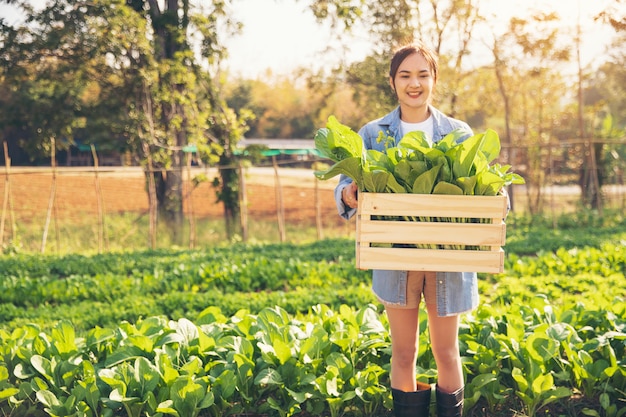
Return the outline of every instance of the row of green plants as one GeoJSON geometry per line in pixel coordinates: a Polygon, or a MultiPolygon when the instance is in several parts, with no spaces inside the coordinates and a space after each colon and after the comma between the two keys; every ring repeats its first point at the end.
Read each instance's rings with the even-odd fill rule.
{"type": "MultiPolygon", "coordinates": [[[[1,415],[64,416],[210,416],[243,415],[286,416],[290,415],[359,416],[388,415],[390,407],[388,368],[390,351],[385,316],[369,290],[369,273],[354,269],[354,242],[342,239],[295,245],[234,245],[195,251],[154,251],[96,255],[44,256],[20,254],[0,258],[0,411],[1,415]]],[[[462,319],[461,346],[467,382],[467,415],[582,415],[620,417],[626,414],[626,290],[624,283],[626,227],[620,218],[606,225],[593,224],[552,230],[540,222],[510,217],[505,274],[480,276],[481,307],[462,319]],[[555,239],[545,238],[533,254],[528,248],[552,233],[558,233],[565,244],[557,247],[555,239]]],[[[434,361],[428,344],[426,318],[422,313],[421,352],[418,364],[420,379],[433,383],[436,379],[434,361]]]]}
{"type": "MultiPolygon", "coordinates": [[[[0,408],[5,416],[163,416],[290,415],[371,416],[387,414],[390,407],[389,376],[389,343],[385,319],[372,304],[356,310],[343,304],[338,310],[316,304],[307,315],[291,315],[280,307],[265,308],[256,315],[243,310],[228,318],[217,307],[209,307],[193,320],[152,317],[110,328],[94,328],[80,338],[71,324],[63,320],[47,333],[33,324],[0,333],[0,408]]],[[[539,295],[529,303],[517,303],[505,309],[483,304],[461,327],[461,347],[467,380],[466,397],[468,409],[480,408],[493,417],[513,408],[532,417],[548,406],[578,394],[580,403],[561,402],[560,415],[624,416],[626,391],[626,302],[620,301],[607,310],[588,308],[583,303],[557,308],[539,295]]],[[[417,361],[420,379],[433,383],[436,376],[431,351],[427,348],[417,361]]],[[[421,342],[427,347],[427,330],[423,331],[421,342]]]]}
{"type": "MultiPolygon", "coordinates": [[[[242,307],[257,312],[266,306],[281,305],[290,313],[306,312],[311,305],[322,303],[335,308],[342,304],[360,306],[376,301],[368,288],[369,272],[355,269],[353,244],[346,240],[328,240],[306,245],[278,245],[236,246],[210,249],[205,251],[149,252],[101,255],[92,257],[75,255],[58,258],[20,255],[0,259],[3,277],[0,281],[0,328],[10,328],[31,322],[44,326],[50,322],[50,317],[71,320],[79,330],[115,325],[121,321],[161,314],[171,317],[195,316],[208,305],[220,307],[226,314],[233,314],[242,307]]],[[[554,252],[544,251],[533,257],[508,253],[505,264],[506,274],[497,277],[496,282],[510,281],[504,293],[484,288],[491,297],[504,297],[516,289],[521,277],[529,290],[550,292],[550,296],[568,299],[595,286],[592,296],[601,296],[621,287],[619,280],[626,271],[626,246],[618,242],[601,244],[599,248],[558,249],[554,252]],[[564,277],[572,276],[589,277],[575,280],[549,279],[562,282],[552,288],[538,277],[564,277]],[[591,281],[581,290],[574,287],[582,280],[591,281]],[[606,277],[599,281],[596,276],[606,277]]],[[[483,276],[481,285],[488,286],[495,277],[483,276]]]]}

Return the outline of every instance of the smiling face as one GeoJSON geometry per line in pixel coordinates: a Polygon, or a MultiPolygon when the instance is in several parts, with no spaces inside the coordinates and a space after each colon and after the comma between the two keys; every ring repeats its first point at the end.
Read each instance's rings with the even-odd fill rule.
{"type": "Polygon", "coordinates": [[[392,88],[396,93],[400,106],[402,120],[406,122],[415,123],[423,121],[427,119],[429,115],[428,106],[431,100],[431,96],[436,82],[436,76],[432,67],[423,55],[417,52],[413,52],[402,60],[397,68],[395,74],[390,75],[390,83],[392,88]]]}

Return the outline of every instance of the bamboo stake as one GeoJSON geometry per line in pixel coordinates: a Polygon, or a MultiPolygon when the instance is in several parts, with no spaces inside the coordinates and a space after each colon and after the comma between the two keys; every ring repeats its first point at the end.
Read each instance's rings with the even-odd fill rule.
{"type": "Polygon", "coordinates": [[[318,240],[323,239],[323,233],[321,213],[321,203],[319,193],[319,180],[316,176],[314,179],[315,200],[316,216],[316,224],[317,236],[318,240]]]}
{"type": "Polygon", "coordinates": [[[15,236],[14,218],[12,210],[10,187],[11,189],[10,174],[11,159],[8,153],[8,147],[6,141],[3,142],[5,161],[5,184],[3,206],[2,216],[0,226],[0,245],[4,244],[4,235],[6,215],[8,206],[11,212],[12,224],[12,231],[15,236]]]}
{"type": "Polygon", "coordinates": [[[51,157],[52,179],[51,190],[49,198],[48,207],[44,229],[42,239],[41,248],[40,250],[42,254],[45,253],[46,244],[50,222],[53,211],[55,198],[56,194],[56,168],[55,139],[51,137],[51,157]]]}
{"type": "Polygon", "coordinates": [[[555,209],[555,187],[553,171],[553,160],[552,147],[549,143],[548,150],[549,169],[548,172],[549,178],[548,182],[550,185],[550,207],[552,222],[552,228],[555,229],[557,228],[557,223],[555,209]]]}
{"type": "Polygon", "coordinates": [[[278,224],[280,239],[281,242],[285,242],[286,238],[285,227],[283,195],[282,194],[282,189],[278,172],[278,167],[275,156],[272,156],[272,159],[275,177],[275,189],[277,212],[278,224]]]}
{"type": "Polygon", "coordinates": [[[244,243],[248,241],[248,208],[247,193],[245,177],[242,161],[239,161],[238,166],[239,186],[239,209],[240,219],[242,234],[242,239],[244,243]]]}
{"type": "MultiPolygon", "coordinates": [[[[103,200],[99,177],[99,162],[95,146],[91,143],[91,150],[93,158],[94,163],[95,185],[97,205],[98,215],[98,249],[99,253],[102,253],[104,244],[105,236],[104,227],[105,229],[105,216],[103,200]]],[[[108,240],[107,242],[107,250],[108,248],[108,240]]]]}

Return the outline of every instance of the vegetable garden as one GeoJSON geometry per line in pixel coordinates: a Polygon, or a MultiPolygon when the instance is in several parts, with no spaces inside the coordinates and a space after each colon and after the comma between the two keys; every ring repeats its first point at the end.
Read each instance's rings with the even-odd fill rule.
{"type": "MultiPolygon", "coordinates": [[[[369,273],[354,268],[354,242],[348,239],[331,239],[299,244],[239,244],[195,250],[166,250],[66,256],[16,254],[0,258],[3,279],[0,284],[0,410],[4,416],[386,416],[391,406],[388,380],[389,342],[384,313],[369,290],[369,273]]],[[[622,216],[586,217],[563,216],[556,230],[536,219],[510,216],[504,274],[480,276],[481,305],[476,311],[463,316],[460,339],[466,377],[466,416],[626,416],[626,224],[622,216]]],[[[436,376],[424,321],[418,369],[421,380],[433,383],[436,376]]]]}

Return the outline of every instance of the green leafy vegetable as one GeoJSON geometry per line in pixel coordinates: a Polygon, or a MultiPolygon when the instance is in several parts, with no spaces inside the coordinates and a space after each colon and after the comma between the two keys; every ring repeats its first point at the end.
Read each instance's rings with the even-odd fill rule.
{"type": "Polygon", "coordinates": [[[500,154],[500,141],[496,132],[490,129],[462,140],[468,133],[458,128],[447,135],[438,143],[430,144],[423,132],[411,132],[404,136],[396,145],[392,139],[383,134],[379,135],[378,141],[384,143],[385,152],[374,150],[365,150],[361,137],[347,126],[341,124],[334,116],[330,116],[325,128],[319,129],[315,136],[315,146],[322,154],[336,163],[327,170],[314,172],[319,179],[326,180],[342,174],[353,179],[361,191],[379,192],[468,195],[497,195],[503,187],[513,184],[524,184],[524,179],[518,174],[509,172],[511,167],[507,165],[491,164],[500,154]]]}

